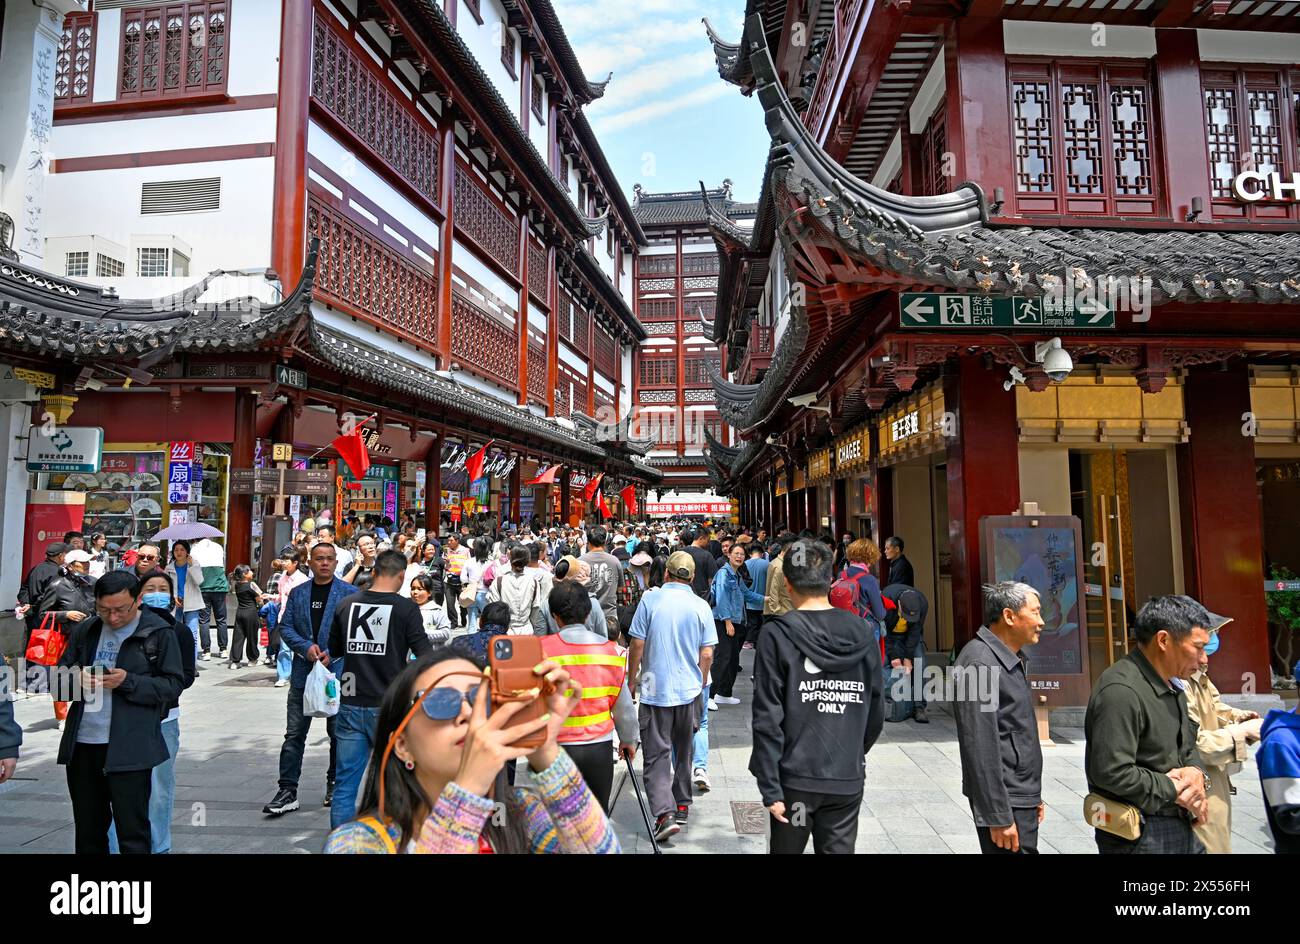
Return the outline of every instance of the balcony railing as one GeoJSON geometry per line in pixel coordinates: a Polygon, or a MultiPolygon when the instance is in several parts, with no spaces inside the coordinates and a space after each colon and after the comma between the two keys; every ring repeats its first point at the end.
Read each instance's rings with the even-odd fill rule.
{"type": "Polygon", "coordinates": [[[751,326],[749,340],[739,374],[741,383],[750,383],[755,381],[755,376],[759,371],[766,370],[771,361],[774,347],[774,328],[770,326],[755,324],[751,326]]]}

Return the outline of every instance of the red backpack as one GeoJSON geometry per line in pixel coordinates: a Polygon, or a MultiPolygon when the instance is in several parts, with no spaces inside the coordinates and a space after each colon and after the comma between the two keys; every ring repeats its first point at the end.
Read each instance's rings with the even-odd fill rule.
{"type": "Polygon", "coordinates": [[[847,566],[838,578],[832,585],[829,592],[829,602],[834,607],[852,612],[861,617],[868,615],[865,609],[865,603],[860,585],[856,577],[849,576],[847,566]]]}

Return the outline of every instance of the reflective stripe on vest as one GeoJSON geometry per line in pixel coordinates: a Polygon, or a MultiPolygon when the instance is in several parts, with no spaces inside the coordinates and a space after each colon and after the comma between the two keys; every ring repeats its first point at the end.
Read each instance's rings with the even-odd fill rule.
{"type": "Polygon", "coordinates": [[[567,643],[558,633],[542,637],[543,652],[546,658],[567,669],[576,685],[581,686],[581,697],[572,714],[566,719],[558,738],[561,743],[582,743],[600,740],[610,734],[614,726],[612,710],[623,687],[626,667],[626,657],[618,655],[613,642],[582,644],[567,643]]]}

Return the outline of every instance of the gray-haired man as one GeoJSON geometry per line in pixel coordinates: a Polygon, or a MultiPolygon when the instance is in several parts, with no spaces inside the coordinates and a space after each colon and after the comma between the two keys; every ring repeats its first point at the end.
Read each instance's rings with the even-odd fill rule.
{"type": "Polygon", "coordinates": [[[983,854],[1037,853],[1038,826],[1046,812],[1041,800],[1042,757],[1022,647],[1037,642],[1043,625],[1039,594],[1025,583],[1005,581],[983,587],[983,626],[962,649],[956,662],[957,672],[987,675],[991,684],[967,684],[961,687],[966,694],[954,703],[964,792],[970,802],[983,854]],[[976,694],[990,691],[997,697],[987,703],[976,694]]]}

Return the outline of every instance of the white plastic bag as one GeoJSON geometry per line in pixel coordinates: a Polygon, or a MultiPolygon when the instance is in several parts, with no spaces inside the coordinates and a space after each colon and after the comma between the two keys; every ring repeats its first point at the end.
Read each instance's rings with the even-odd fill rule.
{"type": "Polygon", "coordinates": [[[339,688],[336,676],[327,669],[325,665],[318,661],[314,664],[306,682],[303,698],[303,712],[305,717],[320,718],[328,718],[336,715],[340,707],[339,688]]]}

